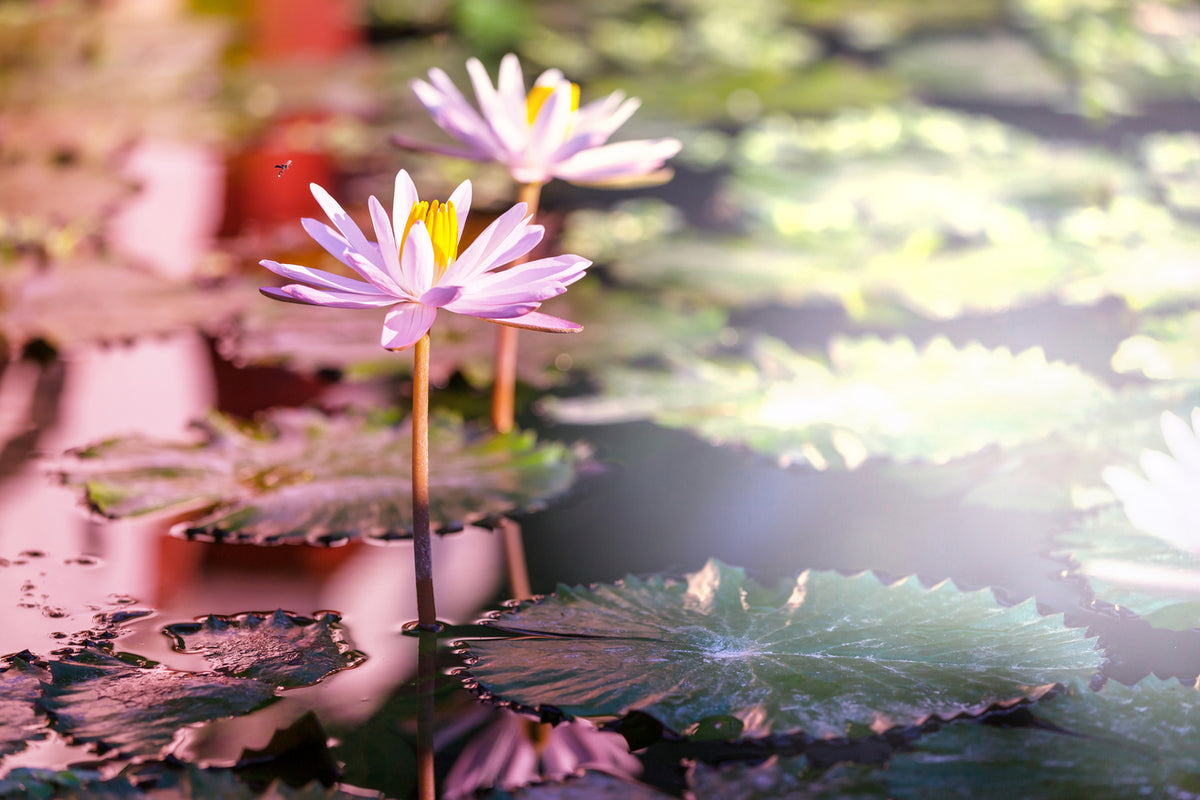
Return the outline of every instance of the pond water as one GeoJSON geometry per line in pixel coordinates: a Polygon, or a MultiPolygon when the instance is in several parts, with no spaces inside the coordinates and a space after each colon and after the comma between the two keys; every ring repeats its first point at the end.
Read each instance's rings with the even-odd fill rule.
{"type": "Polygon", "coordinates": [[[651,797],[1200,796],[1200,764],[1188,744],[1200,726],[1200,598],[1196,466],[1164,411],[1187,421],[1200,400],[1200,61],[1200,7],[1144,1],[1100,12],[1075,3],[982,2],[935,10],[922,4],[638,3],[588,12],[570,3],[365,4],[361,19],[336,2],[258,3],[15,3],[0,12],[6,76],[0,83],[0,283],[6,355],[0,370],[0,656],[0,796],[165,797],[414,796],[429,700],[439,789],[445,797],[651,797]],[[490,71],[509,49],[531,64],[561,64],[596,96],[623,86],[644,105],[619,138],[678,136],[685,142],[671,182],[642,189],[547,185],[540,214],[554,248],[596,261],[588,277],[548,311],[585,322],[578,338],[523,332],[517,424],[535,440],[484,434],[494,326],[439,320],[433,342],[435,568],[440,647],[404,629],[418,616],[406,489],[404,406],[412,396],[410,354],[381,351],[376,313],[276,307],[254,290],[273,281],[258,259],[319,263],[298,219],[322,214],[305,187],[327,186],[364,225],[368,194],[387,202],[399,167],[440,196],[471,177],[477,215],[491,217],[513,200],[505,171],[400,151],[388,136],[438,137],[407,85],[436,66],[463,80],[465,58],[478,53],[490,71]],[[501,517],[517,521],[536,603],[515,604],[501,517]],[[1140,516],[1107,467],[1146,474],[1160,491],[1140,516]],[[1169,568],[1180,582],[1132,586],[1102,571],[1107,564],[1169,568]]]}

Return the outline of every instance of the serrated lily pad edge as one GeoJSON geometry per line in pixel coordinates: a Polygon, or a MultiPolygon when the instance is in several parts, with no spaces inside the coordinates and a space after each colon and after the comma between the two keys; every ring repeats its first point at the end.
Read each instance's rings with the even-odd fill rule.
{"type": "MultiPolygon", "coordinates": [[[[912,723],[899,724],[866,738],[886,736],[899,731],[916,730],[967,719],[977,719],[990,713],[1008,711],[1024,705],[1033,705],[1045,698],[1057,695],[1070,687],[1066,682],[1054,682],[1031,687],[1023,696],[967,707],[950,715],[933,712],[912,723]]],[[[465,690],[474,695],[482,702],[538,718],[541,722],[554,725],[583,715],[570,714],[551,704],[530,705],[500,697],[482,686],[470,669],[472,662],[470,640],[458,640],[451,643],[452,652],[463,661],[463,666],[453,669],[452,674],[460,679],[465,690]]],[[[567,638],[561,635],[505,626],[502,619],[556,598],[559,591],[589,592],[604,584],[598,581],[585,585],[568,586],[560,583],[552,593],[536,595],[529,599],[506,601],[501,608],[489,611],[477,624],[497,630],[495,637],[472,635],[470,639],[485,638],[567,638]]],[[[986,587],[970,591],[961,590],[950,577],[927,586],[916,574],[896,576],[869,569],[845,573],[834,569],[826,570],[805,569],[802,573],[835,574],[844,578],[857,578],[869,573],[885,588],[913,580],[928,593],[948,584],[961,594],[975,594],[992,591],[986,587]]],[[[806,744],[849,742],[863,737],[852,736],[827,738],[813,736],[804,730],[735,739],[733,744],[752,747],[789,745],[802,747],[806,744]]],[[[637,708],[630,708],[599,726],[604,729],[615,729],[632,715],[644,715],[655,721],[674,740],[693,741],[647,712],[637,708]]],[[[609,584],[618,587],[629,580],[659,579],[667,586],[687,582],[686,578],[673,573],[655,573],[643,578],[632,574],[609,584]]],[[[1065,624],[1065,611],[1045,615],[1039,611],[1037,616],[1047,619],[1059,618],[1065,628],[1081,628],[1084,641],[1093,641],[1093,650],[1105,652],[1099,634],[1088,636],[1082,626],[1065,624]]],[[[1011,608],[1031,604],[1037,609],[1036,599],[1031,597],[1019,603],[1002,605],[1011,608]]],[[[1108,660],[1106,656],[1094,666],[1098,675],[1108,660]]],[[[1081,683],[1082,677],[1069,678],[1072,684],[1081,683]]],[[[581,638],[599,638],[594,634],[580,634],[581,638]]],[[[710,559],[706,564],[719,563],[716,559],[710,559]]]]}

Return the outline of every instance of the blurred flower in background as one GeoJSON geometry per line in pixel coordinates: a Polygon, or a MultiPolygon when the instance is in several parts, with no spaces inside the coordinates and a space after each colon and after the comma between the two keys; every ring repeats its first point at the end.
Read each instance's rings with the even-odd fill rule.
{"type": "Polygon", "coordinates": [[[676,139],[638,140],[606,144],[608,139],[636,110],[641,102],[618,91],[580,108],[578,86],[566,80],[559,69],[543,71],[527,94],[519,59],[511,53],[502,58],[497,83],[494,87],[481,61],[473,58],[466,63],[478,104],[478,110],[468,102],[447,75],[440,69],[429,70],[429,81],[413,80],[410,86],[439,127],[462,143],[462,147],[428,144],[399,135],[392,137],[399,146],[472,160],[505,164],[518,184],[543,184],[554,178],[585,184],[620,182],[638,178],[652,183],[670,175],[661,171],[666,160],[680,151],[681,143],[676,139]]]}

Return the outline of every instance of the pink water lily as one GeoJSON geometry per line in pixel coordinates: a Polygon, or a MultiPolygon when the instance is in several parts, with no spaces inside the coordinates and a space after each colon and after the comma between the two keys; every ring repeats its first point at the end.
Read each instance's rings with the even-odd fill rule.
{"type": "Polygon", "coordinates": [[[635,112],[641,101],[626,98],[619,91],[579,108],[579,87],[566,80],[560,70],[551,69],[542,73],[527,94],[518,57],[508,53],[501,62],[497,83],[494,87],[483,65],[475,58],[466,63],[478,105],[477,111],[441,69],[431,69],[428,82],[418,79],[411,81],[412,90],[440,127],[464,146],[458,147],[423,143],[398,135],[393,138],[399,146],[473,160],[506,164],[517,183],[541,184],[555,178],[578,183],[609,183],[649,177],[661,170],[665,161],[679,152],[682,143],[673,138],[606,143],[610,136],[635,112]]]}
{"type": "Polygon", "coordinates": [[[303,227],[315,241],[364,280],[359,280],[318,269],[266,260],[260,264],[283,278],[302,282],[259,289],[264,295],[278,300],[339,308],[392,308],[385,317],[381,342],[386,349],[399,350],[412,346],[428,332],[440,309],[507,325],[553,332],[577,332],[580,325],[536,311],[542,302],[563,293],[568,285],[581,278],[591,262],[576,255],[559,255],[501,269],[529,253],[542,240],[544,228],[530,223],[525,204],[520,202],[501,215],[459,255],[459,246],[471,202],[471,184],[464,180],[445,203],[420,201],[414,183],[403,169],[396,176],[392,218],[373,195],[368,204],[377,242],[370,242],[341,206],[321,187],[312,183],[311,191],[332,222],[333,228],[315,219],[302,219],[303,227]]]}

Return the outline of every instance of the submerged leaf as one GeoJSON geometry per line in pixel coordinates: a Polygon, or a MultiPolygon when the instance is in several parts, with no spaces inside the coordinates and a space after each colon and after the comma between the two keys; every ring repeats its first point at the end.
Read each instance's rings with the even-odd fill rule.
{"type": "Polygon", "coordinates": [[[558,401],[547,405],[557,418],[572,423],[595,423],[649,418],[660,424],[690,429],[712,442],[739,442],[789,463],[852,468],[872,456],[944,462],[994,444],[1006,446],[1036,439],[1075,422],[1110,398],[1111,391],[1076,367],[1047,361],[1039,348],[1014,355],[1005,349],[990,350],[979,345],[957,348],[940,337],[919,351],[909,340],[835,339],[829,350],[829,365],[769,340],[759,341],[752,361],[674,360],[669,369],[613,367],[600,374],[604,394],[558,401]]]}
{"type": "Polygon", "coordinates": [[[287,688],[312,685],[335,672],[357,666],[367,657],[345,641],[344,629],[337,614],[325,613],[314,619],[297,616],[279,610],[269,614],[246,613],[230,617],[211,615],[192,623],[180,623],[168,626],[164,630],[174,641],[174,648],[181,652],[202,654],[217,672],[239,678],[251,678],[287,688]]]}
{"type": "Polygon", "coordinates": [[[175,671],[134,660],[126,661],[99,650],[87,649],[50,663],[51,681],[39,703],[51,716],[52,728],[76,743],[94,743],[100,751],[115,750],[123,756],[157,756],[172,740],[177,730],[190,725],[247,713],[275,699],[274,686],[259,681],[175,671]]]}
{"type": "Polygon", "coordinates": [[[856,726],[877,731],[920,723],[932,717],[948,719],[1041,696],[1054,684],[1085,676],[1100,665],[1101,655],[1082,631],[1063,628],[1061,618],[1040,617],[1031,600],[1010,608],[999,607],[988,592],[961,593],[946,583],[925,590],[913,577],[886,587],[872,576],[808,572],[772,591],[747,580],[743,571],[712,561],[684,581],[634,578],[590,590],[561,587],[555,595],[497,616],[496,625],[528,633],[530,638],[472,641],[467,646],[470,679],[488,696],[525,707],[582,716],[620,716],[635,710],[648,714],[678,733],[695,734],[716,725],[725,739],[805,732],[816,737],[840,737],[856,726]]]}
{"type": "MultiPolygon", "coordinates": [[[[76,451],[61,466],[63,481],[86,492],[89,504],[108,517],[126,517],[167,509],[212,508],[202,519],[179,526],[185,533],[242,541],[331,543],[356,538],[393,539],[411,535],[411,432],[379,415],[349,414],[334,417],[310,410],[284,410],[268,413],[258,425],[239,427],[229,418],[214,413],[197,425],[202,441],[192,444],[161,442],[136,436],[112,440],[76,451]]],[[[430,423],[431,511],[434,528],[445,531],[540,507],[570,487],[585,459],[581,451],[558,443],[537,444],[532,433],[488,434],[450,418],[438,417],[430,423]]]]}
{"type": "Polygon", "coordinates": [[[46,679],[45,671],[32,665],[22,655],[15,655],[3,660],[6,666],[0,673],[0,758],[24,750],[32,740],[46,738],[45,721],[35,712],[35,702],[42,696],[42,681],[46,679]]]}

